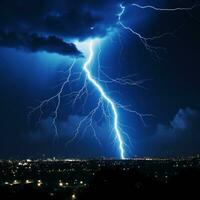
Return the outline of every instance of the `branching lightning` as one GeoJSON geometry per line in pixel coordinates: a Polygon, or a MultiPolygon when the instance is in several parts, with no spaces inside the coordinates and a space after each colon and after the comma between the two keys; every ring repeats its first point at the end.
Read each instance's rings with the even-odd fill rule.
{"type": "MultiPolygon", "coordinates": [[[[79,73],[72,73],[76,63],[76,59],[74,58],[71,65],[67,70],[67,76],[64,81],[59,84],[59,89],[57,93],[53,96],[44,100],[37,106],[31,109],[28,116],[29,120],[34,113],[39,112],[38,123],[39,125],[43,117],[44,111],[44,107],[51,102],[55,102],[55,106],[51,115],[52,123],[52,127],[54,131],[56,138],[59,134],[57,125],[59,112],[62,98],[68,97],[69,99],[73,98],[69,105],[74,106],[78,101],[82,101],[83,106],[87,103],[88,96],[90,95],[88,85],[92,86],[98,94],[99,97],[96,102],[94,108],[85,113],[78,125],[74,131],[74,136],[66,143],[68,144],[72,142],[82,133],[82,137],[88,130],[92,131],[94,137],[99,144],[102,144],[96,133],[94,124],[96,120],[95,115],[100,112],[102,117],[108,122],[111,129],[111,133],[113,133],[115,138],[117,142],[118,150],[121,159],[127,158],[127,154],[126,149],[127,145],[126,143],[126,139],[130,140],[128,134],[121,128],[126,126],[121,124],[119,120],[119,114],[118,110],[121,109],[124,111],[135,114],[139,117],[144,124],[145,124],[143,117],[152,116],[151,114],[141,114],[134,110],[130,109],[130,106],[125,106],[118,102],[114,101],[108,93],[106,88],[107,84],[117,84],[123,86],[136,86],[144,88],[143,83],[147,81],[146,79],[137,81],[134,81],[132,76],[128,76],[113,78],[104,72],[101,66],[100,60],[101,49],[99,45],[99,51],[97,57],[97,76],[92,74],[91,67],[95,58],[95,52],[96,44],[95,39],[91,39],[88,41],[86,41],[87,50],[89,51],[89,55],[86,57],[79,73]],[[75,91],[71,91],[66,94],[65,87],[76,82],[82,83],[81,87],[75,91]]],[[[151,37],[145,37],[141,34],[136,31],[132,28],[128,26],[123,23],[122,18],[127,8],[124,5],[120,4],[121,11],[117,15],[118,19],[117,22],[120,26],[122,28],[129,31],[133,34],[138,37],[146,49],[157,56],[157,50],[164,48],[162,47],[155,47],[151,46],[149,42],[167,36],[174,35],[170,32],[151,37]]],[[[140,9],[152,9],[156,11],[162,12],[183,11],[187,11],[191,10],[195,8],[200,5],[195,5],[189,8],[171,8],[173,9],[166,8],[159,8],[149,5],[142,6],[138,4],[130,4],[133,6],[140,9]]]]}
{"type": "Polygon", "coordinates": [[[100,57],[101,49],[99,46],[98,61],[98,74],[96,78],[91,72],[91,66],[94,59],[94,52],[95,44],[94,40],[89,40],[87,43],[87,47],[89,51],[89,54],[84,63],[81,72],[77,74],[77,78],[72,78],[73,68],[76,62],[75,58],[67,71],[67,78],[60,84],[60,88],[58,92],[53,96],[49,98],[42,101],[37,107],[33,108],[29,113],[29,119],[35,112],[39,111],[39,118],[38,123],[40,124],[42,117],[44,113],[43,109],[46,104],[56,101],[56,105],[53,111],[52,121],[52,125],[56,138],[59,134],[57,124],[58,117],[58,113],[61,103],[61,99],[67,97],[73,97],[73,100],[71,104],[73,107],[77,101],[81,100],[83,96],[85,97],[84,104],[86,103],[88,95],[89,95],[87,85],[91,84],[99,94],[99,98],[95,107],[87,113],[79,123],[77,127],[74,132],[74,136],[67,142],[67,145],[75,140],[82,131],[83,136],[90,128],[97,142],[101,145],[101,142],[98,137],[95,130],[94,123],[94,117],[98,111],[102,111],[102,115],[110,125],[111,129],[117,142],[119,152],[121,160],[127,158],[126,154],[125,147],[127,147],[124,137],[126,136],[129,141],[130,141],[128,134],[120,128],[124,125],[119,122],[118,109],[121,109],[128,112],[133,113],[140,117],[144,123],[143,117],[150,116],[146,114],[141,114],[137,112],[130,109],[129,106],[125,106],[119,103],[114,101],[106,92],[101,84],[105,85],[111,83],[118,84],[124,86],[128,85],[142,87],[142,84],[148,80],[133,81],[131,76],[120,77],[114,79],[107,75],[101,68],[100,61],[100,57]],[[65,94],[64,90],[67,85],[78,81],[81,82],[81,77],[85,76],[82,87],[77,91],[65,94]],[[104,79],[100,78],[104,76],[104,79]]]}
{"type": "Polygon", "coordinates": [[[58,112],[61,102],[61,95],[63,92],[64,88],[70,81],[70,80],[72,73],[72,69],[76,61],[76,59],[74,59],[68,71],[68,75],[66,79],[61,85],[60,90],[59,89],[58,93],[51,97],[42,101],[37,107],[31,109],[31,110],[28,115],[29,121],[31,116],[31,115],[38,110],[40,111],[40,115],[39,118],[38,123],[40,123],[42,116],[43,112],[43,108],[45,104],[47,104],[52,101],[56,100],[57,101],[56,106],[53,112],[52,123],[53,129],[54,127],[55,137],[59,136],[58,135],[58,129],[56,123],[58,116],[58,112]]]}
{"type": "Polygon", "coordinates": [[[112,100],[108,97],[103,89],[92,76],[88,68],[88,67],[91,62],[93,58],[93,43],[91,40],[89,46],[90,51],[90,55],[88,59],[85,63],[83,67],[84,70],[86,74],[88,79],[96,88],[100,93],[102,97],[111,107],[113,113],[114,121],[114,125],[113,123],[114,130],[116,134],[116,138],[118,139],[119,145],[120,155],[121,159],[124,159],[125,157],[124,146],[123,142],[124,143],[118,126],[118,115],[115,104],[112,100]]]}
{"type": "MultiPolygon", "coordinates": [[[[155,55],[158,59],[159,57],[157,53],[157,50],[166,50],[165,48],[161,47],[155,47],[149,44],[150,41],[153,41],[157,39],[160,39],[166,36],[173,36],[175,31],[171,32],[162,33],[162,34],[150,37],[146,37],[139,33],[137,31],[130,27],[125,25],[122,21],[122,16],[124,15],[126,8],[123,4],[120,4],[121,12],[117,14],[118,18],[118,23],[123,29],[127,30],[133,34],[134,35],[138,37],[146,49],[155,55]]],[[[155,11],[162,12],[166,12],[185,11],[190,11],[200,6],[200,4],[195,4],[190,7],[184,7],[170,8],[161,8],[150,5],[146,5],[142,6],[143,5],[133,3],[132,6],[141,9],[151,9],[155,11]]]]}
{"type": "Polygon", "coordinates": [[[186,11],[193,10],[195,8],[200,6],[199,4],[195,4],[190,7],[184,7],[186,8],[181,7],[173,8],[161,8],[149,5],[141,6],[143,5],[136,4],[134,3],[131,5],[141,9],[152,9],[156,11],[164,11],[168,12],[179,11],[186,11]]]}

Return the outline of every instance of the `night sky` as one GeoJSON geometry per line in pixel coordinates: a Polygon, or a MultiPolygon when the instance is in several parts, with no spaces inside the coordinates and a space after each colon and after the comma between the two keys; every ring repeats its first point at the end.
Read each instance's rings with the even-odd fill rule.
{"type": "MultiPolygon", "coordinates": [[[[37,106],[43,100],[56,94],[60,87],[59,83],[66,78],[65,71],[76,58],[75,71],[79,73],[87,55],[87,41],[98,38],[101,44],[99,48],[95,48],[95,59],[93,63],[93,68],[98,65],[97,56],[101,47],[100,61],[102,70],[112,78],[123,77],[134,74],[133,81],[145,80],[141,87],[133,86],[121,86],[114,84],[103,85],[110,96],[116,101],[124,105],[130,105],[132,109],[140,113],[152,114],[154,116],[144,117],[145,124],[135,115],[119,109],[120,122],[125,126],[120,127],[129,135],[126,149],[128,157],[139,156],[165,156],[192,155],[200,152],[200,60],[200,6],[189,11],[161,12],[150,9],[139,9],[130,4],[135,3],[164,8],[189,7],[199,2],[192,0],[140,0],[136,1],[102,0],[6,0],[0,0],[0,137],[0,158],[20,158],[49,156],[86,158],[91,157],[119,157],[116,141],[113,136],[106,120],[98,121],[100,115],[95,117],[94,127],[102,145],[98,144],[91,130],[81,133],[73,143],[67,144],[79,122],[97,102],[97,93],[89,83],[89,96],[85,104],[83,97],[74,105],[70,104],[71,100],[68,96],[63,97],[58,113],[57,123],[59,135],[55,140],[52,124],[52,110],[55,106],[55,101],[44,106],[43,114],[38,125],[38,111],[28,119],[29,108],[37,106]],[[171,32],[165,36],[149,42],[152,47],[164,47],[156,50],[156,54],[147,50],[138,37],[120,26],[117,15],[120,11],[120,2],[126,7],[125,14],[121,17],[122,22],[147,38],[171,32]],[[84,48],[79,47],[82,42],[84,48]]],[[[81,87],[83,79],[64,88],[64,94],[81,87]]],[[[93,74],[98,72],[94,69],[93,74]]]]}

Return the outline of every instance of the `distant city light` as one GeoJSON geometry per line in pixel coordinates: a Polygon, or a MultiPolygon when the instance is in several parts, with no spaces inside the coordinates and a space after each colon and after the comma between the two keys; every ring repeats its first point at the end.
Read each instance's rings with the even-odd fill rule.
{"type": "Polygon", "coordinates": [[[178,174],[184,168],[188,169],[192,167],[196,168],[200,166],[200,159],[196,156],[192,156],[190,157],[166,158],[134,158],[127,161],[110,159],[112,160],[96,160],[98,161],[90,160],[82,160],[74,162],[74,160],[71,162],[64,159],[56,159],[56,161],[38,160],[32,160],[31,163],[26,160],[18,161],[2,161],[0,160],[2,168],[0,171],[2,180],[0,184],[3,187],[10,188],[10,190],[17,188],[23,188],[24,185],[29,184],[39,190],[46,190],[46,188],[50,188],[47,194],[51,195],[56,196],[57,192],[63,190],[63,192],[68,190],[73,192],[71,195],[69,192],[69,199],[74,200],[78,199],[77,194],[85,188],[90,186],[90,182],[99,170],[99,166],[103,167],[106,166],[111,167],[116,166],[120,168],[123,173],[129,173],[130,170],[135,169],[139,169],[144,170],[147,165],[153,171],[149,172],[145,172],[148,176],[152,176],[152,178],[165,184],[169,184],[170,179],[178,174]],[[53,180],[48,178],[53,177],[51,176],[58,177],[53,180]],[[10,177],[14,177],[14,172],[16,176],[10,181],[10,177]],[[31,164],[33,171],[28,168],[31,164]],[[24,165],[24,163],[28,163],[28,166],[24,165]],[[44,178],[43,174],[45,174],[45,180],[42,179],[44,178]],[[73,174],[78,173],[78,176],[73,174]],[[44,185],[46,187],[41,187],[44,185]]]}
{"type": "Polygon", "coordinates": [[[63,187],[63,183],[61,182],[59,182],[59,186],[62,187],[63,187]]]}
{"type": "Polygon", "coordinates": [[[26,180],[25,182],[26,184],[30,184],[34,181],[29,180],[26,180]]]}
{"type": "Polygon", "coordinates": [[[72,200],[75,200],[76,199],[76,195],[74,194],[72,194],[72,200]]]}
{"type": "Polygon", "coordinates": [[[40,187],[41,187],[42,183],[42,181],[40,180],[37,181],[37,186],[40,187]]]}
{"type": "Polygon", "coordinates": [[[15,185],[19,184],[21,183],[17,180],[14,180],[13,183],[15,185]]]}
{"type": "Polygon", "coordinates": [[[37,186],[40,187],[41,187],[42,183],[37,183],[37,186]]]}

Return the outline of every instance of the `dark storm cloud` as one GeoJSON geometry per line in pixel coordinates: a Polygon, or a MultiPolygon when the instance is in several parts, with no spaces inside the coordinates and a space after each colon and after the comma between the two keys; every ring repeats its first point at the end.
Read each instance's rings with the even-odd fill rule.
{"type": "Polygon", "coordinates": [[[110,27],[112,27],[116,22],[116,17],[117,1],[106,1],[98,0],[94,1],[90,0],[83,1],[77,0],[72,1],[70,0],[56,0],[51,1],[43,0],[29,0],[31,1],[24,0],[16,1],[6,0],[2,0],[0,3],[0,28],[12,31],[16,31],[41,32],[48,34],[52,34],[52,33],[66,37],[82,39],[93,36],[101,36],[106,34],[110,27]]]}
{"type": "Polygon", "coordinates": [[[138,150],[140,153],[147,154],[147,152],[154,155],[187,155],[197,153],[199,153],[200,149],[199,143],[200,141],[200,123],[199,125],[200,118],[200,114],[196,111],[189,108],[185,108],[187,109],[180,109],[176,114],[170,124],[168,125],[159,124],[155,133],[152,137],[139,142],[138,150]]]}
{"type": "Polygon", "coordinates": [[[6,47],[6,43],[14,48],[23,48],[28,49],[31,51],[37,51],[44,50],[50,52],[55,52],[66,55],[67,54],[79,53],[76,49],[74,45],[65,43],[61,40],[57,38],[74,39],[83,40],[90,37],[100,37],[106,35],[116,23],[116,10],[118,1],[88,0],[83,1],[81,0],[54,0],[50,1],[46,0],[0,0],[0,29],[6,32],[15,32],[17,36],[11,35],[1,35],[1,45],[6,47]],[[47,39],[31,35],[29,39],[28,36],[20,36],[23,38],[18,37],[19,33],[24,33],[35,34],[46,36],[53,35],[56,37],[48,37],[47,39]],[[8,37],[12,37],[12,44],[8,41],[8,37]]]}
{"type": "Polygon", "coordinates": [[[23,33],[7,32],[0,31],[0,46],[3,47],[7,47],[11,48],[22,49],[26,51],[34,52],[39,51],[45,51],[51,53],[57,53],[63,55],[74,55],[79,56],[82,54],[78,50],[74,44],[65,42],[61,39],[55,36],[42,37],[36,34],[31,34],[31,35],[23,33]]]}

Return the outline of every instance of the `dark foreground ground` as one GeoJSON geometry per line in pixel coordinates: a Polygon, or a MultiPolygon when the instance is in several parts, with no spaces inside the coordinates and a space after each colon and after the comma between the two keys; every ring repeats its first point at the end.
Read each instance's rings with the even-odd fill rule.
{"type": "Polygon", "coordinates": [[[136,199],[153,198],[155,199],[176,198],[180,199],[183,195],[191,199],[198,199],[200,190],[200,159],[197,157],[194,158],[174,159],[138,159],[122,161],[116,160],[57,160],[46,160],[0,161],[0,199],[8,199],[12,200],[17,199],[37,199],[52,200],[56,199],[61,200],[66,200],[85,199],[90,200],[119,199],[136,199]]]}

